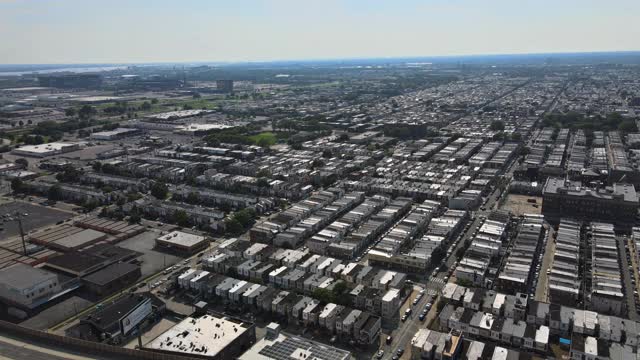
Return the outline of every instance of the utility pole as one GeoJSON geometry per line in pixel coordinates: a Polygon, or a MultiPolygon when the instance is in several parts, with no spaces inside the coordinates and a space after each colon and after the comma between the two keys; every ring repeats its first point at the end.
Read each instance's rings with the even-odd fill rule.
{"type": "Polygon", "coordinates": [[[16,220],[18,223],[21,237],[23,248],[24,256],[27,256],[27,252],[25,239],[22,222],[22,218],[21,214],[17,211],[16,210],[15,217],[16,215],[16,220]]]}

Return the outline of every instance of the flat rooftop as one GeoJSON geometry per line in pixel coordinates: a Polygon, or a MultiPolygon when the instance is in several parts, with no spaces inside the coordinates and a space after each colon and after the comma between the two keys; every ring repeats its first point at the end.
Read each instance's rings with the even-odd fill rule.
{"type": "Polygon", "coordinates": [[[22,146],[16,149],[23,152],[27,152],[39,154],[40,153],[46,153],[56,151],[61,151],[64,147],[76,146],[79,144],[73,143],[52,142],[52,143],[43,144],[39,145],[28,145],[22,146]]]}
{"type": "Polygon", "coordinates": [[[133,264],[124,262],[122,263],[115,263],[88,275],[83,278],[86,282],[92,283],[99,286],[103,286],[107,284],[131,273],[137,270],[140,266],[133,264]]]}
{"type": "Polygon", "coordinates": [[[229,345],[238,337],[248,330],[247,326],[243,324],[222,318],[215,317],[211,315],[205,315],[199,318],[188,317],[160,335],[147,345],[146,347],[159,350],[213,357],[229,345]]]}
{"type": "Polygon", "coordinates": [[[239,357],[240,360],[290,360],[294,359],[299,360],[345,360],[351,358],[351,354],[347,351],[326,345],[307,339],[287,334],[281,333],[274,338],[265,337],[239,357]]]}
{"type": "Polygon", "coordinates": [[[543,190],[543,194],[551,193],[554,194],[564,194],[581,197],[590,197],[602,199],[614,199],[614,197],[622,198],[625,202],[638,202],[638,196],[633,185],[622,183],[615,183],[610,187],[602,189],[593,189],[581,186],[580,183],[568,181],[562,178],[548,178],[543,190]]]}
{"type": "Polygon", "coordinates": [[[9,287],[15,289],[27,289],[33,286],[51,278],[57,275],[39,268],[34,268],[31,266],[19,263],[6,268],[0,271],[0,283],[4,284],[9,287]]]}
{"type": "Polygon", "coordinates": [[[207,239],[203,236],[187,233],[179,231],[174,231],[170,233],[157,238],[157,241],[168,243],[179,246],[189,248],[199,244],[207,239]]]}
{"type": "Polygon", "coordinates": [[[66,237],[62,239],[56,241],[56,244],[62,246],[66,248],[72,249],[79,248],[91,243],[99,241],[107,237],[105,233],[90,229],[84,229],[84,230],[66,237]]]}

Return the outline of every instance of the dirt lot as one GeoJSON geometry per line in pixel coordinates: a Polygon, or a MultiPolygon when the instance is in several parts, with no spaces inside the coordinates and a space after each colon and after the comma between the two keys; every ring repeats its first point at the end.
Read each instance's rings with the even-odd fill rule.
{"type": "Polygon", "coordinates": [[[542,207],[542,197],[536,196],[519,195],[513,194],[509,194],[502,208],[503,209],[509,210],[516,215],[522,215],[526,213],[531,214],[540,214],[542,207]],[[528,202],[529,199],[533,199],[537,202],[534,203],[528,202]]]}

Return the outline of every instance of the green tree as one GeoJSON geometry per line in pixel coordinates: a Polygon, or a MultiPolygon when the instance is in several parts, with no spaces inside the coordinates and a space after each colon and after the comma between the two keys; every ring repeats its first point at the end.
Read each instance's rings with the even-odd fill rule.
{"type": "Polygon", "coordinates": [[[98,202],[94,199],[88,199],[84,201],[82,205],[87,211],[91,211],[95,209],[99,206],[98,202]]]}
{"type": "Polygon", "coordinates": [[[56,175],[56,179],[61,182],[75,182],[79,180],[79,179],[82,174],[82,172],[77,169],[73,166],[72,165],[68,165],[64,167],[63,171],[59,173],[56,175]]]}
{"type": "Polygon", "coordinates": [[[77,112],[76,111],[74,108],[68,108],[66,109],[65,110],[65,116],[67,117],[71,117],[75,116],[77,112]]]}
{"type": "Polygon", "coordinates": [[[233,218],[239,222],[243,228],[246,228],[251,225],[253,221],[256,217],[256,213],[254,209],[250,208],[246,208],[241,210],[234,213],[233,218]]]}
{"type": "Polygon", "coordinates": [[[156,180],[151,187],[150,192],[151,190],[151,195],[157,198],[158,199],[163,200],[167,198],[168,193],[168,189],[167,185],[161,182],[157,181],[156,180]]]}
{"type": "Polygon", "coordinates": [[[637,132],[638,130],[637,125],[636,127],[636,122],[632,120],[624,120],[618,124],[618,130],[624,133],[637,132]]]}
{"type": "Polygon", "coordinates": [[[333,295],[335,300],[340,298],[347,292],[348,288],[345,282],[343,281],[338,281],[334,286],[332,290],[333,295]]]}
{"type": "Polygon", "coordinates": [[[153,98],[151,101],[151,104],[158,104],[158,102],[159,102],[157,98],[153,98]]]}
{"type": "Polygon", "coordinates": [[[78,115],[80,119],[86,120],[92,118],[97,112],[95,108],[89,105],[83,105],[78,112],[78,115]]]}
{"type": "Polygon", "coordinates": [[[134,190],[132,191],[130,191],[127,195],[127,201],[132,202],[142,198],[142,195],[136,191],[134,190]]]}
{"type": "Polygon", "coordinates": [[[182,227],[186,227],[190,226],[190,220],[186,212],[182,210],[176,210],[173,216],[174,222],[178,225],[182,227]]]}
{"type": "Polygon", "coordinates": [[[328,159],[333,157],[333,153],[329,149],[325,149],[324,151],[323,149],[322,156],[323,158],[327,158],[328,159]]]}
{"type": "Polygon", "coordinates": [[[233,218],[228,218],[226,219],[225,220],[225,224],[226,232],[230,234],[238,234],[242,232],[243,231],[243,227],[237,219],[233,218]]]}
{"type": "Polygon", "coordinates": [[[48,193],[47,195],[49,200],[56,201],[61,199],[62,193],[61,187],[58,185],[54,185],[49,188],[48,193]]]}
{"type": "Polygon", "coordinates": [[[505,125],[503,121],[499,120],[495,120],[491,122],[490,129],[494,131],[502,131],[505,129],[505,125]]]}
{"type": "Polygon", "coordinates": [[[152,107],[150,103],[146,101],[140,105],[140,110],[144,111],[148,111],[151,110],[152,107]]]}
{"type": "Polygon", "coordinates": [[[131,215],[128,220],[129,224],[136,224],[140,223],[141,219],[141,217],[139,214],[135,213],[131,215]]]}
{"type": "Polygon", "coordinates": [[[312,297],[321,302],[328,303],[334,303],[335,299],[333,294],[330,290],[322,288],[316,288],[312,293],[312,297]]]}
{"type": "Polygon", "coordinates": [[[24,189],[24,185],[23,181],[19,178],[15,178],[11,180],[11,188],[13,192],[18,193],[22,192],[24,189]]]}
{"type": "Polygon", "coordinates": [[[186,198],[187,203],[194,204],[198,203],[200,198],[198,193],[196,192],[192,192],[188,194],[187,199],[186,198]]]}
{"type": "Polygon", "coordinates": [[[259,177],[256,183],[257,186],[260,187],[269,187],[269,181],[267,178],[263,177],[259,177]]]}

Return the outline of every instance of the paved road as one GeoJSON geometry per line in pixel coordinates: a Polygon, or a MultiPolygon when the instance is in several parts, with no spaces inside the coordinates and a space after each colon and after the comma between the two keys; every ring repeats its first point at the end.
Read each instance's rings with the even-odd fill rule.
{"type": "Polygon", "coordinates": [[[411,340],[420,327],[425,327],[425,323],[419,320],[419,316],[427,302],[428,297],[426,293],[415,306],[412,303],[419,290],[416,290],[407,300],[405,304],[401,308],[401,315],[404,314],[405,309],[411,308],[412,312],[408,319],[404,322],[401,322],[398,328],[391,333],[393,339],[391,345],[386,345],[383,340],[381,347],[385,352],[383,359],[391,359],[396,353],[397,349],[406,349],[402,359],[409,359],[410,355],[410,349],[409,349],[411,340]]]}
{"type": "Polygon", "coordinates": [[[94,355],[88,356],[81,355],[74,353],[68,353],[62,350],[58,350],[40,345],[22,342],[22,341],[0,335],[0,359],[25,360],[23,359],[36,360],[78,360],[101,359],[106,359],[94,355]]]}

